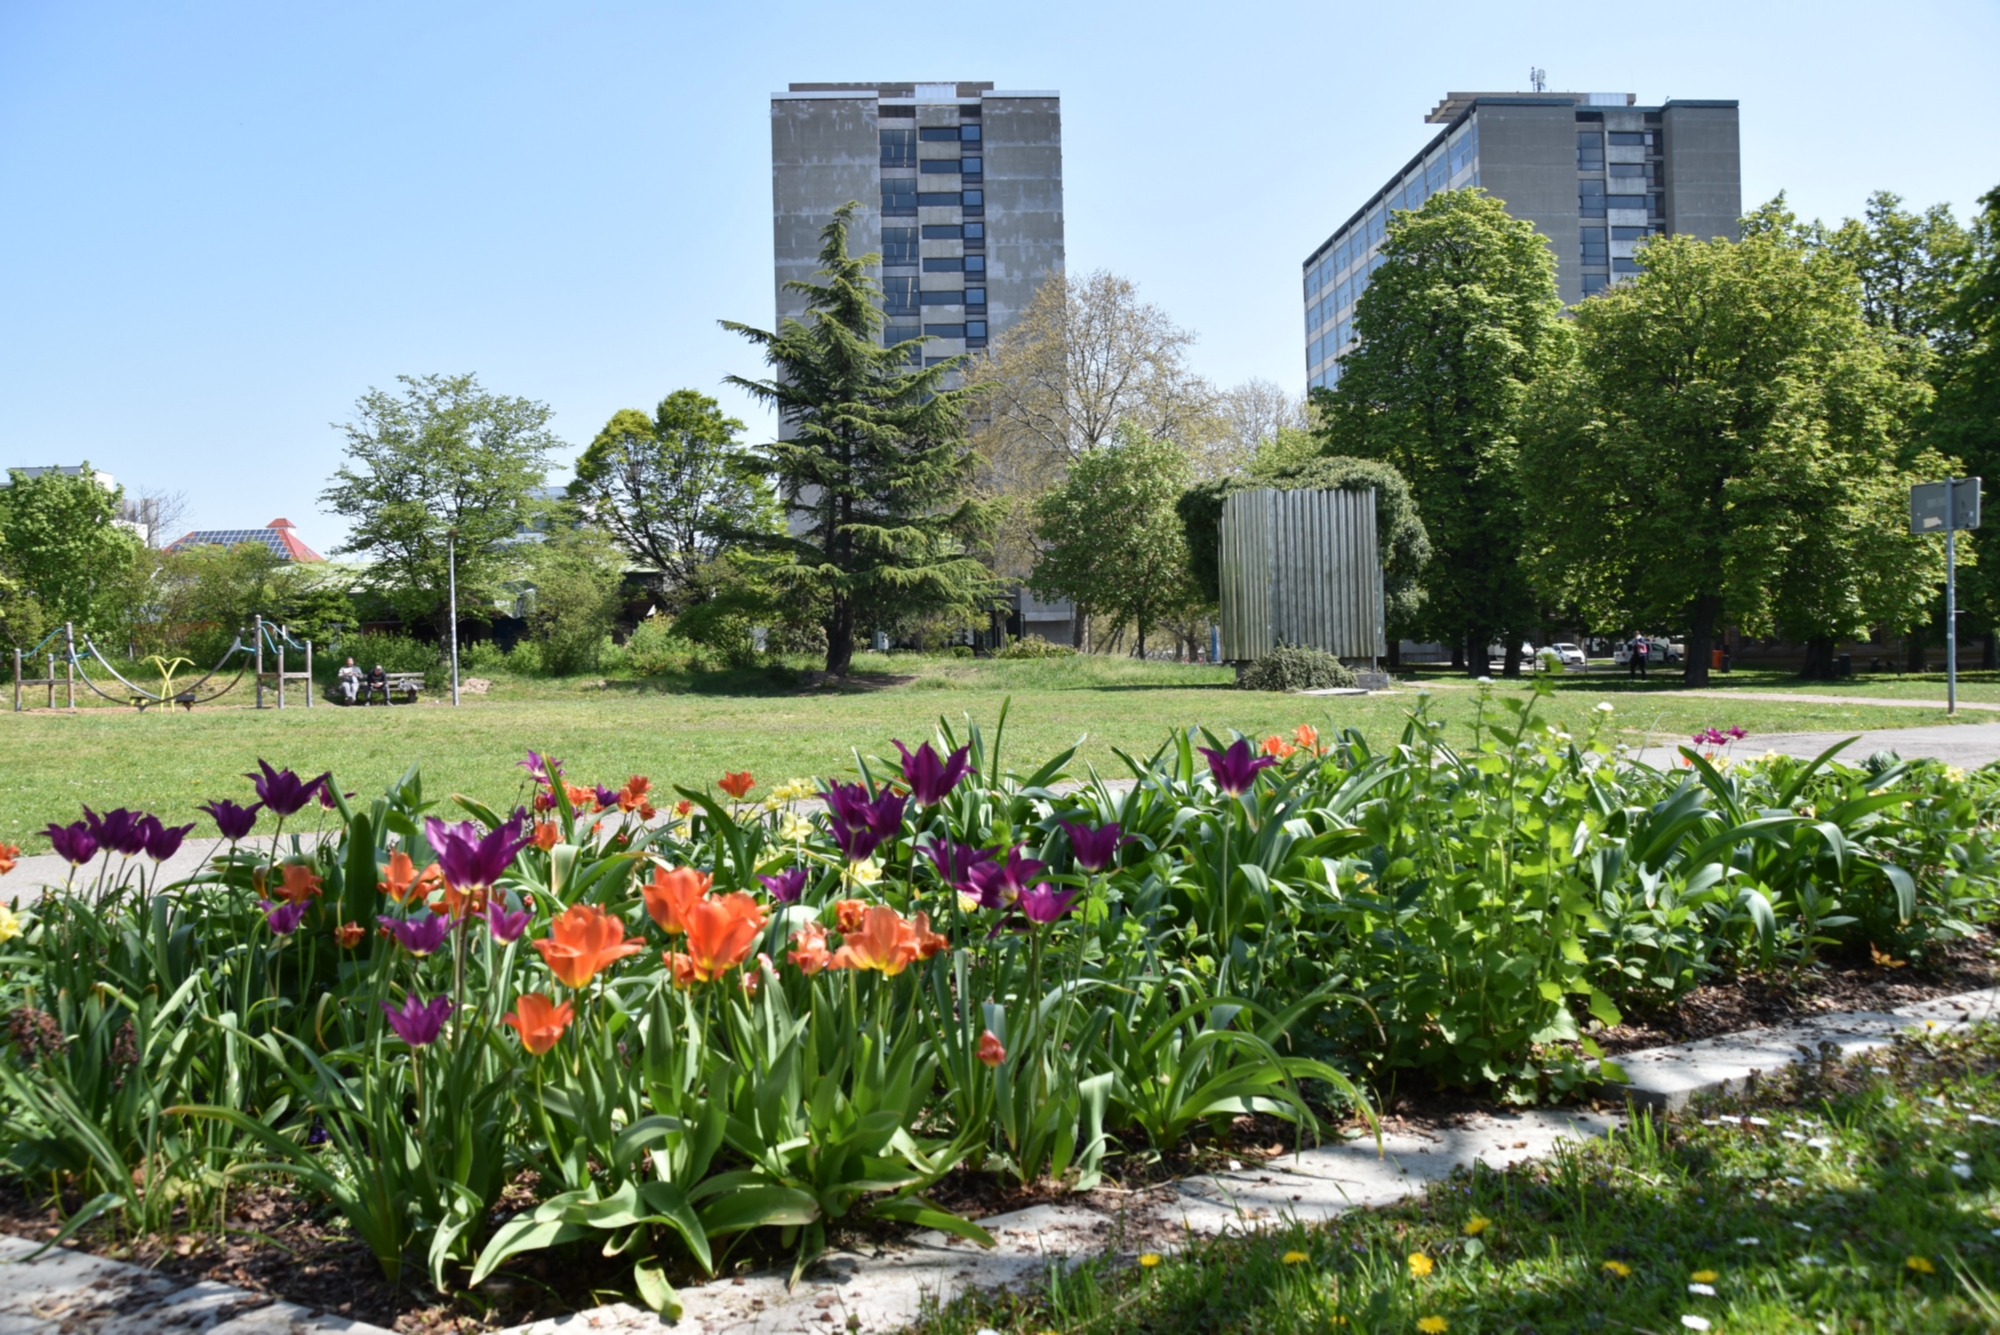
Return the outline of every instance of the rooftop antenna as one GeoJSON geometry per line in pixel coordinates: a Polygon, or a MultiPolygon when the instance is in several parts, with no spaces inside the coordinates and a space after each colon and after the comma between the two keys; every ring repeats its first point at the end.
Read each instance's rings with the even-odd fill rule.
{"type": "Polygon", "coordinates": [[[1547,87],[1546,80],[1546,69],[1531,67],[1530,74],[1530,82],[1532,90],[1537,93],[1545,92],[1547,87]]]}

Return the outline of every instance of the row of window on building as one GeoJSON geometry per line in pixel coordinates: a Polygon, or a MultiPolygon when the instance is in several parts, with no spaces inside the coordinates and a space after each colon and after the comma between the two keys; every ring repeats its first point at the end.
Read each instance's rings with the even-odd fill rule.
{"type": "MultiPolygon", "coordinates": [[[[958,126],[880,126],[884,311],[888,318],[883,333],[885,346],[927,338],[966,340],[969,347],[983,346],[988,336],[986,274],[981,108],[960,105],[958,126]],[[959,209],[959,222],[889,226],[888,219],[916,218],[919,209],[959,209]],[[963,274],[963,287],[927,287],[921,275],[963,274]],[[959,242],[960,255],[924,255],[921,242],[959,242]],[[957,143],[958,156],[920,156],[919,144],[957,143]],[[958,176],[956,190],[924,189],[924,177],[958,176]],[[921,318],[933,308],[962,308],[962,312],[937,310],[945,319],[934,323],[921,318]]],[[[885,120],[913,112],[913,108],[883,106],[878,115],[885,120]]],[[[942,359],[913,354],[912,361],[933,364],[942,359]]]]}

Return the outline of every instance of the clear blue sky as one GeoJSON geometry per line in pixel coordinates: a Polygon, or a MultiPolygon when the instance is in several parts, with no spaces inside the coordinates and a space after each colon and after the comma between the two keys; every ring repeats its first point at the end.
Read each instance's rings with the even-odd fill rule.
{"type": "Polygon", "coordinates": [[[1848,217],[1877,187],[1966,212],[2000,177],[1992,104],[2000,86],[2000,5],[1979,3],[1566,5],[1228,4],[801,4],[89,3],[85,0],[0,0],[0,466],[90,460],[125,483],[187,490],[196,526],[243,526],[285,514],[323,551],[343,532],[317,505],[355,396],[402,373],[475,370],[490,388],[548,401],[562,437],[580,449],[611,413],[688,385],[721,396],[760,433],[770,424],[719,388],[722,375],[759,368],[715,320],[771,321],[768,95],[793,80],[969,79],[1063,94],[1069,265],[1117,270],[1199,335],[1197,366],[1222,384],[1257,376],[1303,387],[1299,261],[1431,133],[1420,118],[1449,89],[1514,89],[1540,64],[1554,88],[1741,100],[1746,204],[1785,190],[1802,215],[1848,217]]]}

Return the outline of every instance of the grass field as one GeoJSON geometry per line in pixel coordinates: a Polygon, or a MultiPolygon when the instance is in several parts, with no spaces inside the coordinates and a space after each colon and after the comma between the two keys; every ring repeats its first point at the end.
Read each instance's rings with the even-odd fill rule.
{"type": "MultiPolygon", "coordinates": [[[[497,679],[489,695],[467,697],[459,710],[432,702],[396,708],[256,710],[227,702],[172,716],[110,707],[0,715],[0,840],[44,851],[43,824],[76,819],[80,806],[139,806],[177,820],[195,819],[195,805],[217,795],[245,798],[243,775],[259,757],[309,772],[332,769],[344,790],[370,793],[420,761],[430,793],[465,792],[497,803],[525,791],[516,762],[529,747],[564,757],[574,778],[616,782],[642,772],[659,784],[709,784],[726,769],[751,769],[762,783],[853,769],[853,753],[895,755],[889,739],[927,737],[939,716],[992,726],[1011,697],[1003,762],[1027,766],[1080,742],[1079,760],[1122,774],[1114,747],[1148,754],[1177,729],[1193,726],[1263,735],[1309,721],[1324,730],[1353,726],[1375,740],[1393,740],[1417,699],[1414,687],[1371,697],[1290,697],[1235,691],[1228,669],[1103,658],[1000,662],[863,654],[847,687],[801,690],[760,671],[638,680],[497,679]]],[[[1561,682],[1550,716],[1579,730],[1597,701],[1611,699],[1622,739],[1674,738],[1704,726],[1739,725],[1755,733],[1907,726],[1945,721],[1936,710],[1746,700],[1740,704],[1680,696],[1663,682],[1641,689],[1618,678],[1571,678],[1561,682]]],[[[1469,740],[1476,695],[1460,677],[1439,681],[1434,706],[1453,740],[1469,740]]]]}

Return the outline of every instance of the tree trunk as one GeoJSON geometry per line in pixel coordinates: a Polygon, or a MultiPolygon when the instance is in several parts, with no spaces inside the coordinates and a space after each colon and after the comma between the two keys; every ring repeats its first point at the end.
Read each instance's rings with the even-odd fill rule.
{"type": "Polygon", "coordinates": [[[1073,647],[1080,653],[1088,652],[1087,635],[1088,611],[1082,603],[1073,603],[1073,647]]]}
{"type": "Polygon", "coordinates": [[[1907,671],[1921,673],[1927,671],[1927,635],[1922,629],[1906,635],[1907,671]]]}
{"type": "Polygon", "coordinates": [[[1694,600],[1691,609],[1689,634],[1686,643],[1686,660],[1684,664],[1684,684],[1694,688],[1709,685],[1712,652],[1716,641],[1716,632],[1722,601],[1718,594],[1702,594],[1694,600]]]}
{"type": "Polygon", "coordinates": [[[844,677],[849,673],[854,649],[854,613],[852,605],[847,599],[836,597],[825,625],[828,643],[826,671],[831,676],[844,677]]]}
{"type": "Polygon", "coordinates": [[[1835,674],[1834,651],[1836,642],[1830,638],[1809,638],[1806,644],[1806,660],[1800,675],[1808,680],[1832,680],[1835,674]]]}
{"type": "Polygon", "coordinates": [[[1505,644],[1503,676],[1510,679],[1518,679],[1521,674],[1522,662],[1521,643],[1517,633],[1510,632],[1505,644]]]}
{"type": "Polygon", "coordinates": [[[1146,622],[1142,617],[1137,624],[1137,657],[1143,662],[1146,657],[1146,622]]]}
{"type": "MultiPolygon", "coordinates": [[[[1398,670],[1401,666],[1400,638],[1389,638],[1387,642],[1386,665],[1391,670],[1398,670]]],[[[1989,643],[1993,642],[1989,638],[1989,643]]]]}
{"type": "Polygon", "coordinates": [[[2000,669],[2000,632],[1988,632],[1982,639],[1981,668],[1988,670],[2000,669]]]}
{"type": "Polygon", "coordinates": [[[1475,679],[1490,675],[1490,634],[1485,628],[1475,627],[1467,631],[1464,649],[1466,673],[1475,679]]]}
{"type": "Polygon", "coordinates": [[[1462,672],[1466,667],[1466,659],[1463,642],[1454,642],[1451,648],[1451,661],[1450,665],[1452,670],[1462,672]]]}

